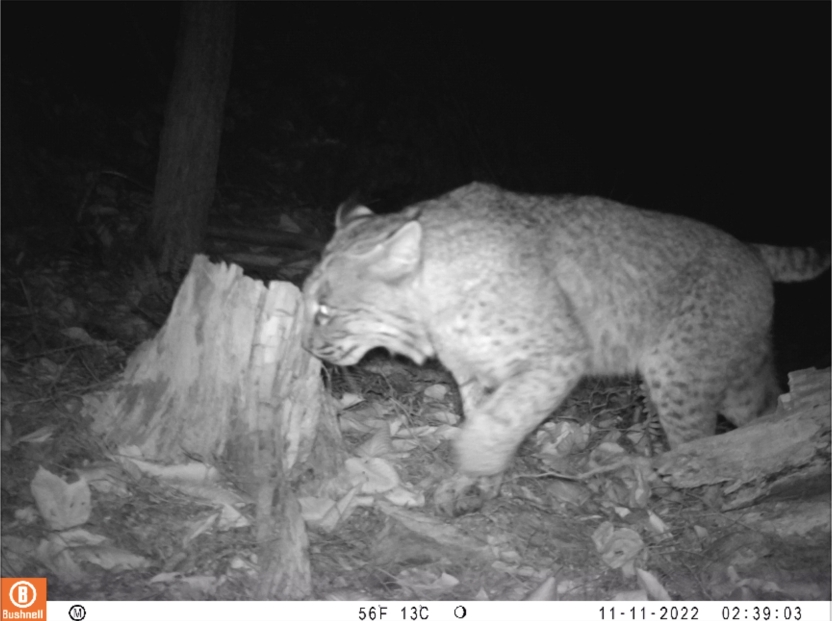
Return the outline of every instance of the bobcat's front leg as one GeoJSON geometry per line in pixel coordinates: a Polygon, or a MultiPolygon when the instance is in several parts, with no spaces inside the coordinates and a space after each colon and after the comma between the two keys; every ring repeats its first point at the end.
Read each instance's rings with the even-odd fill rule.
{"type": "Polygon", "coordinates": [[[513,375],[494,388],[473,377],[460,385],[465,421],[455,442],[458,473],[437,490],[434,503],[442,514],[459,515],[479,509],[485,501],[496,496],[502,481],[502,474],[522,440],[554,410],[579,380],[584,370],[581,358],[559,358],[546,368],[528,369],[513,375]]]}
{"type": "Polygon", "coordinates": [[[486,386],[474,379],[461,387],[465,421],[455,444],[458,469],[469,476],[485,476],[498,474],[504,471],[520,443],[533,430],[556,408],[581,377],[584,368],[578,359],[571,360],[561,358],[545,368],[525,370],[510,377],[495,387],[486,386]]]}

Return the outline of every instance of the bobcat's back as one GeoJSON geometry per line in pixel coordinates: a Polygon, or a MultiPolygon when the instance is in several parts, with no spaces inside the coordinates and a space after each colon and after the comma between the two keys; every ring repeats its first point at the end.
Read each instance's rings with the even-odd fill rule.
{"type": "Polygon", "coordinates": [[[713,227],[687,218],[637,209],[596,197],[554,197],[517,194],[476,182],[393,215],[376,216],[364,207],[339,216],[339,228],[303,289],[308,311],[306,342],[312,353],[337,364],[354,364],[371,348],[381,346],[419,361],[436,354],[459,383],[467,420],[456,446],[463,471],[476,475],[501,472],[523,437],[547,416],[585,373],[642,373],[672,446],[713,433],[717,410],[739,425],[771,406],[777,392],[768,340],[773,309],[772,280],[793,280],[818,274],[829,258],[813,251],[748,245],[713,227]]]}

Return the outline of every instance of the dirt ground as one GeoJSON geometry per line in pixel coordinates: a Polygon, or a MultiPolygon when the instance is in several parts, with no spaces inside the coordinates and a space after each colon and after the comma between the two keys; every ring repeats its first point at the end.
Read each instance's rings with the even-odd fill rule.
{"type": "MultiPolygon", "coordinates": [[[[830,598],[829,488],[810,498],[781,499],[740,512],[719,512],[719,489],[673,490],[643,467],[662,446],[661,430],[649,414],[638,379],[585,380],[553,417],[525,442],[505,478],[500,495],[477,512],[455,518],[440,518],[433,509],[432,493],[452,472],[449,443],[441,433],[461,420],[453,379],[436,363],[420,368],[378,353],[353,369],[328,371],[328,387],[346,408],[339,414],[348,451],[355,452],[385,420],[399,430],[423,430],[422,439],[388,460],[409,493],[425,502],[401,507],[380,496],[368,501],[330,531],[308,530],[315,600],[517,600],[521,599],[596,600],[631,597],[683,600],[821,600],[830,598]],[[817,522],[796,533],[773,525],[787,523],[798,504],[817,508],[817,522]],[[631,467],[608,470],[586,479],[579,476],[612,457],[627,457],[631,467]]],[[[245,527],[223,524],[216,506],[149,477],[124,470],[111,460],[108,448],[91,433],[83,411],[83,395],[106,387],[119,374],[132,350],[162,325],[167,301],[157,298],[130,305],[136,275],[113,274],[69,256],[17,270],[4,268],[2,283],[2,574],[50,577],[50,599],[252,600],[257,573],[253,504],[245,501],[235,508],[247,519],[245,527]],[[84,522],[61,534],[48,531],[35,495],[45,471],[54,475],[60,486],[82,480],[90,481],[89,515],[84,522]]]]}

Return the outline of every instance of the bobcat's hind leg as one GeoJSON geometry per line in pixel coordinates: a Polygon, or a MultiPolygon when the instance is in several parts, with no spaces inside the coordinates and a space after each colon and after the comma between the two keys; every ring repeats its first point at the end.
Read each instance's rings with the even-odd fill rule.
{"type": "Polygon", "coordinates": [[[781,392],[778,385],[769,346],[767,340],[755,351],[751,350],[744,363],[735,366],[736,372],[726,391],[720,411],[726,419],[739,428],[760,416],[768,413],[776,407],[777,399],[781,392]]]}

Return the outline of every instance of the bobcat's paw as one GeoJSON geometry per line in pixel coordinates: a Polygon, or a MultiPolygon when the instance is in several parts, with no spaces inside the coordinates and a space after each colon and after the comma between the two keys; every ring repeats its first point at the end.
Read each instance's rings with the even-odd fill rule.
{"type": "Polygon", "coordinates": [[[488,477],[472,477],[456,472],[452,477],[440,483],[434,494],[434,505],[438,514],[450,517],[456,517],[480,510],[486,502],[497,496],[502,482],[502,474],[488,477]]]}

